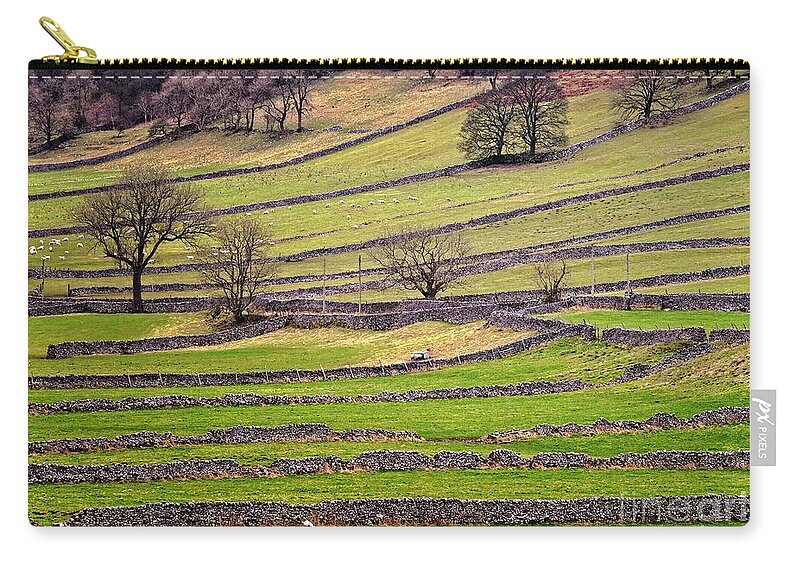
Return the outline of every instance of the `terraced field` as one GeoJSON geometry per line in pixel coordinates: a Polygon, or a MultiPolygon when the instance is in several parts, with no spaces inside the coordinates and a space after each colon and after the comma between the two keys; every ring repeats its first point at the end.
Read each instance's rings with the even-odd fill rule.
{"type": "MultiPolygon", "coordinates": [[[[286,509],[311,509],[292,524],[465,524],[429,507],[432,499],[486,500],[519,499],[524,509],[540,509],[529,501],[612,498],[665,500],[717,494],[749,506],[748,430],[749,358],[749,82],[733,79],[707,92],[703,81],[685,85],[684,109],[664,119],[626,128],[613,107],[610,84],[565,71],[558,80],[569,107],[563,145],[534,161],[470,162],[458,144],[463,123],[478,108],[475,97],[494,91],[485,77],[407,79],[387,70],[368,80],[343,71],[313,81],[306,130],[276,135],[259,112],[253,132],[228,132],[222,120],[118,158],[29,174],[29,515],[33,524],[120,524],[110,507],[128,507],[137,524],[287,524],[287,518],[241,502],[278,501],[286,509]],[[196,188],[213,223],[248,219],[267,234],[264,261],[272,267],[241,325],[215,310],[224,294],[204,277],[203,252],[178,240],[163,243],[142,276],[145,313],[132,312],[131,272],[108,257],[71,214],[88,196],[111,193],[125,169],[145,163],[161,165],[196,188]],[[431,301],[386,271],[383,246],[390,235],[415,235],[421,229],[466,244],[455,280],[431,301]],[[546,299],[535,269],[563,263],[567,273],[558,300],[546,299]],[[380,517],[355,520],[345,513],[362,502],[378,509],[380,517]],[[345,498],[339,513],[321,503],[345,498]],[[400,507],[411,499],[416,520],[400,507]],[[211,515],[219,507],[239,515],[211,515]]],[[[148,140],[147,123],[122,132],[91,131],[29,159],[35,167],[103,156],[148,140]]],[[[593,519],[580,510],[568,524],[647,522],[619,518],[593,519]]],[[[745,523],[748,513],[713,521],[696,514],[692,523],[745,523]]],[[[541,524],[540,511],[513,520],[541,524]]],[[[507,523],[497,515],[470,524],[507,523]]],[[[198,239],[201,246],[215,243],[209,234],[198,239]]]]}

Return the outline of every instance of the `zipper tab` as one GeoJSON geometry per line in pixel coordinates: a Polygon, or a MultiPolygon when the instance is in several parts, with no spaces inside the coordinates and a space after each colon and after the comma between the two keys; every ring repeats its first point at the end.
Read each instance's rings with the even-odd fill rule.
{"type": "Polygon", "coordinates": [[[44,56],[41,60],[62,63],[99,64],[96,52],[93,49],[76,45],[60,25],[50,18],[45,16],[39,19],[39,23],[56,42],[64,49],[64,53],[61,55],[44,56]]]}

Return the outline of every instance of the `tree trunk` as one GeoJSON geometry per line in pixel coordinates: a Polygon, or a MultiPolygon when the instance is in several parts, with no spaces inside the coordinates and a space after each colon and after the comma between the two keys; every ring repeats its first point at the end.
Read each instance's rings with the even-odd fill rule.
{"type": "Polygon", "coordinates": [[[142,296],[142,270],[138,269],[133,271],[133,308],[134,312],[139,313],[145,312],[144,311],[142,296]]]}
{"type": "Polygon", "coordinates": [[[298,133],[302,131],[302,116],[303,114],[302,107],[297,107],[296,111],[297,113],[297,127],[296,132],[299,132],[298,133]]]}

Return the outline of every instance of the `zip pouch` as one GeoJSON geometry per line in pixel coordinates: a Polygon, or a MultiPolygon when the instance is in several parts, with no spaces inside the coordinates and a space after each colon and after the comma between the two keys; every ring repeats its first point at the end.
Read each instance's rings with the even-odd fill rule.
{"type": "Polygon", "coordinates": [[[741,525],[749,519],[749,64],[741,60],[99,60],[93,50],[77,46],[50,18],[41,23],[66,51],[29,64],[29,518],[33,525],[89,526],[330,525],[741,525]]]}

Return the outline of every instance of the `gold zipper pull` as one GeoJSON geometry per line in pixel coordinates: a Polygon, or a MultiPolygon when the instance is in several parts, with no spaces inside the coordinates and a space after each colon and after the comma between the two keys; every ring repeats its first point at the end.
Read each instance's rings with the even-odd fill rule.
{"type": "Polygon", "coordinates": [[[59,63],[69,63],[98,64],[97,54],[93,49],[76,45],[59,24],[49,17],[41,17],[38,22],[47,32],[64,50],[64,54],[47,56],[42,58],[43,61],[53,61],[59,63]]]}

